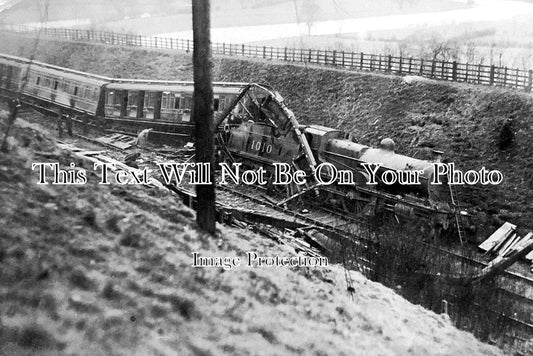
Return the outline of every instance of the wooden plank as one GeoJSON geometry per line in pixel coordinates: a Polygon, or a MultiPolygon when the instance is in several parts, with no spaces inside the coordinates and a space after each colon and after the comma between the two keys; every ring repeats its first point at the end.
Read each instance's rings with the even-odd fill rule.
{"type": "Polygon", "coordinates": [[[504,271],[508,267],[521,258],[524,257],[533,250],[533,239],[528,239],[528,241],[518,250],[513,251],[508,257],[504,257],[499,256],[492,261],[478,274],[471,279],[474,282],[478,283],[484,280],[504,271]]]}
{"type": "Polygon", "coordinates": [[[490,250],[486,252],[488,253],[494,253],[499,254],[499,251],[506,245],[508,241],[516,236],[516,234],[512,233],[510,233],[510,234],[505,237],[504,237],[498,241],[498,243],[490,250]]]}
{"type": "Polygon", "coordinates": [[[515,233],[515,234],[510,235],[509,238],[505,239],[507,240],[505,244],[502,244],[502,247],[499,249],[498,254],[502,256],[504,256],[508,250],[514,246],[515,244],[516,243],[522,239],[522,237],[515,233]]]}
{"type": "Polygon", "coordinates": [[[516,230],[516,225],[506,222],[497,230],[486,240],[481,244],[477,247],[487,252],[494,248],[501,240],[507,237],[516,230]]]}
{"type": "Polygon", "coordinates": [[[527,244],[529,240],[533,238],[533,233],[531,232],[529,232],[526,236],[522,238],[513,245],[508,252],[509,253],[511,253],[513,251],[521,249],[521,248],[527,244]]]}

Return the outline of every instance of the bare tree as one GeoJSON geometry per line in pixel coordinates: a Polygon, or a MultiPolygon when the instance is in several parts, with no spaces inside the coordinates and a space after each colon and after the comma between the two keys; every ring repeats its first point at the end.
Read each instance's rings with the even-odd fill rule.
{"type": "Polygon", "coordinates": [[[215,213],[214,156],[214,129],[213,114],[214,106],[212,83],[212,68],[210,34],[210,7],[209,0],[192,0],[193,28],[194,49],[193,50],[194,84],[193,104],[192,117],[195,124],[196,150],[196,160],[197,164],[207,163],[210,168],[210,184],[196,186],[197,200],[197,216],[196,220],[199,227],[211,234],[215,234],[215,213]]]}
{"type": "Polygon", "coordinates": [[[470,42],[467,43],[466,48],[466,59],[467,63],[475,63],[476,61],[477,48],[476,47],[475,42],[470,41],[470,42]]]}
{"type": "Polygon", "coordinates": [[[308,30],[308,35],[310,35],[312,26],[314,25],[317,19],[317,14],[320,9],[319,4],[318,6],[317,0],[308,0],[304,1],[301,1],[300,6],[301,6],[301,10],[300,12],[307,26],[308,30]]]}

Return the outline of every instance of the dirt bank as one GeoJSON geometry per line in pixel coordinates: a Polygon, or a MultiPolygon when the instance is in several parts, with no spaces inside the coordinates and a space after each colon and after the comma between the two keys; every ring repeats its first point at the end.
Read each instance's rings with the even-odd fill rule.
{"type": "MultiPolygon", "coordinates": [[[[533,168],[529,162],[533,152],[531,115],[533,111],[533,102],[531,95],[515,91],[460,84],[422,80],[407,81],[400,77],[281,64],[268,61],[243,61],[232,58],[217,58],[215,62],[215,80],[268,82],[282,94],[300,121],[305,124],[320,124],[350,131],[360,143],[376,146],[381,138],[390,137],[396,141],[397,152],[420,158],[431,159],[431,150],[443,150],[448,161],[456,162],[456,167],[463,170],[498,169],[504,174],[503,184],[496,186],[467,186],[459,189],[459,199],[476,212],[475,217],[482,238],[506,220],[532,229],[533,213],[533,168]],[[500,131],[508,118],[513,119],[511,127],[515,134],[512,144],[505,151],[499,148],[500,131]]],[[[36,52],[36,58],[55,64],[106,75],[167,79],[192,79],[190,55],[182,52],[162,52],[68,43],[42,42],[35,52],[30,41],[6,35],[6,39],[0,46],[0,50],[26,56],[36,52]]]]}

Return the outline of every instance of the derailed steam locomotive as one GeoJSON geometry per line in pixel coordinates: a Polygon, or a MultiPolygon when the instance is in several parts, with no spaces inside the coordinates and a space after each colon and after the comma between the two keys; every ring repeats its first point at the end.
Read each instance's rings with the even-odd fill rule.
{"type": "MultiPolygon", "coordinates": [[[[306,183],[271,186],[273,190],[287,194],[281,202],[286,203],[297,198],[331,207],[351,215],[370,216],[383,212],[391,213],[397,218],[423,219],[428,222],[433,234],[460,225],[458,208],[455,204],[453,190],[443,178],[443,184],[431,184],[436,173],[433,162],[413,158],[395,153],[394,141],[385,138],[377,149],[351,141],[342,131],[318,125],[300,125],[279,94],[267,86],[250,83],[217,119],[217,126],[225,128],[218,133],[222,156],[226,161],[237,162],[248,168],[262,167],[274,175],[274,165],[281,162],[290,165],[292,171],[302,170],[306,172],[306,183]],[[413,185],[389,178],[400,173],[416,173],[417,179],[413,185]]],[[[436,151],[438,161],[441,152],[436,151]]]]}

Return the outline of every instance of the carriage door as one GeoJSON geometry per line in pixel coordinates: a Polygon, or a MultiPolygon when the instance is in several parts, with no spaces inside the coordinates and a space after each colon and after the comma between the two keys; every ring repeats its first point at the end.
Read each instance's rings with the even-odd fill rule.
{"type": "Polygon", "coordinates": [[[144,109],[145,95],[145,91],[140,91],[138,92],[137,101],[137,112],[136,117],[139,118],[143,118],[144,116],[144,109]]]}
{"type": "Polygon", "coordinates": [[[138,102],[138,91],[134,91],[130,90],[128,93],[127,106],[127,116],[132,118],[136,118],[137,116],[138,102]]]}
{"type": "Polygon", "coordinates": [[[159,120],[161,119],[161,115],[162,97],[163,92],[156,92],[155,94],[154,113],[154,118],[155,120],[159,120]]]}
{"type": "Polygon", "coordinates": [[[120,115],[121,117],[125,117],[128,116],[128,91],[126,90],[120,90],[122,91],[117,91],[117,97],[119,97],[120,103],[120,115]]]}
{"type": "Polygon", "coordinates": [[[12,81],[13,71],[13,67],[9,65],[7,65],[6,68],[7,69],[6,76],[6,89],[12,89],[12,81]]]}

